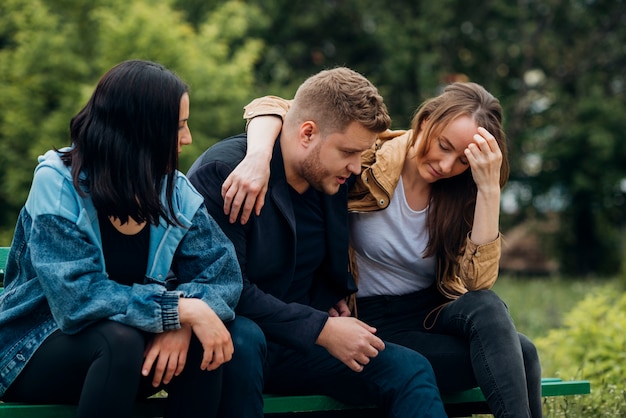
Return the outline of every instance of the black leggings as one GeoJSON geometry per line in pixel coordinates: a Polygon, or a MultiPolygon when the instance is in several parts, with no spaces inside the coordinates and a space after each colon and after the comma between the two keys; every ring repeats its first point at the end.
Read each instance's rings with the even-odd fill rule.
{"type": "Polygon", "coordinates": [[[203,352],[202,346],[195,336],[191,339],[186,366],[181,374],[173,379],[167,387],[155,388],[151,386],[151,376],[142,378],[141,371],[146,340],[150,335],[128,326],[110,321],[101,321],[74,335],[67,335],[57,331],[47,338],[35,353],[25,368],[5,393],[2,400],[31,403],[55,403],[78,404],[78,417],[131,417],[133,404],[138,397],[146,397],[166,388],[168,392],[168,404],[166,417],[209,417],[216,416],[221,394],[221,368],[211,372],[202,371],[199,367],[203,352]]]}

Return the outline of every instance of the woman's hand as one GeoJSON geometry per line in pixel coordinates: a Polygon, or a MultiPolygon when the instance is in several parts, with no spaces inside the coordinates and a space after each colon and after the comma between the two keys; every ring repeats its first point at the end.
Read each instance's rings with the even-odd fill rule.
{"type": "Polygon", "coordinates": [[[174,376],[178,376],[183,370],[185,365],[192,331],[190,326],[186,325],[180,328],[182,329],[168,331],[154,335],[153,339],[149,342],[144,354],[145,359],[142,369],[142,376],[148,376],[153,366],[155,367],[152,383],[153,387],[158,387],[162,384],[168,384],[174,376]]]}
{"type": "Polygon", "coordinates": [[[489,189],[494,188],[500,189],[500,170],[502,162],[502,154],[497,142],[493,135],[483,128],[479,126],[478,133],[473,136],[475,143],[470,144],[464,152],[469,162],[471,168],[471,172],[478,189],[489,189]]]}
{"type": "Polygon", "coordinates": [[[243,225],[248,221],[253,209],[258,217],[264,204],[269,181],[270,171],[268,159],[253,155],[247,155],[230,174],[223,183],[221,191],[224,202],[224,213],[229,216],[229,222],[234,223],[241,214],[240,221],[243,225]]]}
{"type": "Polygon", "coordinates": [[[181,298],[179,301],[179,314],[181,325],[188,325],[199,340],[204,350],[204,353],[200,368],[207,371],[214,370],[224,363],[231,360],[234,350],[232,340],[229,332],[222,321],[208,305],[203,300],[192,298],[181,298]]]}
{"type": "Polygon", "coordinates": [[[246,156],[226,179],[223,183],[221,193],[224,200],[224,213],[229,216],[229,223],[235,223],[239,215],[241,224],[245,224],[249,219],[253,209],[258,217],[264,204],[270,176],[270,163],[275,142],[282,129],[282,118],[271,115],[260,115],[249,120],[247,130],[247,145],[246,156]]]}
{"type": "Polygon", "coordinates": [[[475,143],[470,144],[464,152],[470,164],[472,175],[478,189],[476,200],[474,219],[470,237],[473,242],[479,245],[491,242],[498,237],[499,231],[500,198],[501,194],[500,181],[500,170],[503,156],[495,138],[486,129],[479,127],[477,132],[474,136],[475,143]]]}

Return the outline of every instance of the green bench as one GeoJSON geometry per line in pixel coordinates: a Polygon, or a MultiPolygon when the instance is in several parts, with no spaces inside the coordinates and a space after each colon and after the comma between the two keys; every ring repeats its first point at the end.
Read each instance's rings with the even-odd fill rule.
{"type": "MultiPolygon", "coordinates": [[[[350,406],[339,402],[330,397],[321,395],[291,396],[264,395],[264,410],[266,417],[308,416],[329,417],[355,417],[363,418],[380,416],[380,411],[370,406],[350,406]]],[[[0,418],[64,418],[76,416],[76,405],[39,405],[16,403],[6,403],[0,402],[0,418]]],[[[469,416],[473,414],[490,413],[481,390],[476,388],[461,392],[442,395],[446,410],[451,417],[458,417],[469,416]]],[[[555,378],[543,378],[542,383],[542,397],[581,395],[590,394],[590,382],[586,380],[566,381],[555,378]]],[[[150,418],[163,416],[165,398],[153,398],[139,402],[135,405],[134,418],[150,418]]],[[[9,248],[0,246],[0,285],[2,284],[9,248]]],[[[4,289],[0,286],[0,292],[4,289]]]]}

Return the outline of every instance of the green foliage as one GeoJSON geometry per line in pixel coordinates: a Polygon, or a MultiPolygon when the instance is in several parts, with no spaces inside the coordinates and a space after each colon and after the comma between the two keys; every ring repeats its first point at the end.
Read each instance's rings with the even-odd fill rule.
{"type": "MultiPolygon", "coordinates": [[[[550,331],[548,335],[535,341],[540,353],[544,375],[556,376],[566,379],[587,379],[591,381],[592,394],[577,400],[582,404],[580,416],[609,417],[626,415],[626,389],[623,384],[626,379],[626,294],[618,291],[613,285],[608,285],[587,296],[566,315],[563,327],[550,331]]],[[[562,416],[559,411],[562,405],[557,402],[547,406],[553,410],[550,416],[562,416]]]]}
{"type": "Polygon", "coordinates": [[[102,74],[120,61],[136,58],[158,61],[179,74],[191,87],[191,125],[194,143],[181,159],[181,170],[185,171],[199,153],[217,140],[243,130],[242,107],[252,96],[253,68],[261,53],[262,41],[249,35],[264,25],[258,9],[237,1],[220,2],[195,28],[185,20],[185,13],[172,8],[173,1],[141,0],[130,2],[122,0],[5,0],[0,5],[0,245],[9,245],[17,214],[27,195],[37,156],[51,148],[69,145],[69,121],[85,103],[102,74]]]}
{"type": "Polygon", "coordinates": [[[533,340],[546,335],[549,331],[562,327],[571,309],[586,296],[605,286],[613,281],[606,279],[601,280],[579,279],[566,279],[557,277],[543,278],[518,278],[507,276],[500,276],[493,289],[506,303],[513,318],[518,331],[526,335],[533,340]]]}

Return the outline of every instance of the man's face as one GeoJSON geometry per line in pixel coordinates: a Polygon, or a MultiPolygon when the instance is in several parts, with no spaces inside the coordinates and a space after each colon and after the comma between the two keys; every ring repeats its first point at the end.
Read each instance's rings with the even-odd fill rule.
{"type": "Polygon", "coordinates": [[[341,184],[344,184],[348,177],[352,174],[358,175],[361,170],[361,162],[360,157],[362,152],[372,146],[376,137],[376,133],[370,131],[357,122],[352,122],[344,133],[332,133],[325,138],[321,138],[312,148],[302,164],[300,175],[315,189],[331,195],[337,193],[341,184]]]}

